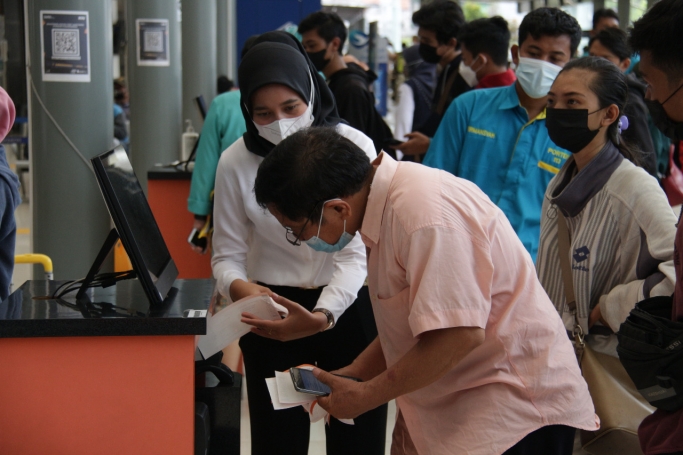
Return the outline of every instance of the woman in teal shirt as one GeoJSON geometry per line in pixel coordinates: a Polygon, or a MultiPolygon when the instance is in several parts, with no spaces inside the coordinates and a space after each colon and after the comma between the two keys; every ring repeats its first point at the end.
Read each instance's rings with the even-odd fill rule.
{"type": "MultiPolygon", "coordinates": [[[[192,176],[190,194],[188,200],[188,210],[195,215],[194,228],[199,231],[203,228],[211,209],[211,202],[210,195],[214,188],[217,165],[222,152],[243,135],[246,130],[245,122],[240,107],[240,90],[233,90],[217,96],[212,102],[206,117],[199,141],[194,168],[192,176]]],[[[193,247],[196,251],[201,252],[201,248],[193,247]]]]}

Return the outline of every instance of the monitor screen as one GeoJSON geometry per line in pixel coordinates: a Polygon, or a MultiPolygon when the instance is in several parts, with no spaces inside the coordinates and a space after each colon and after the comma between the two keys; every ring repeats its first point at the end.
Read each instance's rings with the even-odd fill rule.
{"type": "Polygon", "coordinates": [[[114,149],[91,159],[96,177],[110,214],[135,271],[151,303],[160,303],[167,295],[174,281],[178,277],[178,272],[153,215],[145,195],[124,149],[120,146],[114,149]]]}

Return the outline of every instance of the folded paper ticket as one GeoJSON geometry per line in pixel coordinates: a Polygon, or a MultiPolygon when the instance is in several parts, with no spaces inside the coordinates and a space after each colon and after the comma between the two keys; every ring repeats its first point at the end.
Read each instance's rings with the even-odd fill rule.
{"type": "MultiPolygon", "coordinates": [[[[302,406],[309,415],[311,422],[316,422],[324,418],[329,423],[329,414],[317,404],[317,400],[314,395],[298,392],[294,387],[289,371],[281,372],[276,371],[274,378],[265,378],[273,406],[275,410],[288,409],[298,406],[302,406]]],[[[355,425],[353,419],[339,419],[340,422],[351,425],[355,425]]],[[[301,365],[299,368],[312,370],[314,368],[309,365],[301,365]]]]}
{"type": "Polygon", "coordinates": [[[263,293],[254,296],[250,296],[230,304],[213,315],[207,315],[207,334],[199,337],[198,347],[204,358],[208,358],[226,347],[231,343],[249,332],[252,326],[241,322],[241,313],[247,312],[266,320],[279,320],[288,313],[286,308],[274,302],[269,295],[263,293]]]}

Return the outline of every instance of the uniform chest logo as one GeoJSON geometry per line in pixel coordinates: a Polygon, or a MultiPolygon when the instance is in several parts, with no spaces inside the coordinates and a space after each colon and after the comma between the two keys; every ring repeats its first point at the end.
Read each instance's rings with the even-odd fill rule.
{"type": "Polygon", "coordinates": [[[582,246],[582,247],[575,249],[573,256],[574,261],[580,265],[574,265],[571,267],[575,270],[579,270],[588,272],[590,270],[583,264],[589,257],[590,251],[587,246],[582,246]]]}

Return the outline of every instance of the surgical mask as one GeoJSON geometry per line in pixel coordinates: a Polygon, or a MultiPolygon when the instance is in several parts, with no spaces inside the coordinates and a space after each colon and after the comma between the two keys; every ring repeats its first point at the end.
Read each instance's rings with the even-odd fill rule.
{"type": "Polygon", "coordinates": [[[666,103],[683,87],[683,83],[663,102],[661,103],[655,100],[644,100],[647,107],[652,117],[655,126],[666,136],[673,141],[683,141],[683,122],[675,122],[668,116],[663,106],[666,103]]]}
{"type": "Polygon", "coordinates": [[[556,145],[569,151],[574,154],[583,150],[597,135],[600,129],[592,130],[588,128],[588,116],[600,111],[600,109],[591,113],[586,109],[562,109],[546,108],[546,127],[550,138],[556,145]]]}
{"type": "Polygon", "coordinates": [[[321,210],[321,214],[319,222],[319,227],[317,235],[305,241],[305,243],[314,250],[319,252],[332,253],[337,252],[341,250],[350,243],[354,236],[346,232],[345,228],[346,226],[346,219],[344,222],[343,232],[338,241],[332,245],[324,241],[319,237],[322,224],[324,207],[326,203],[335,200],[341,200],[337,198],[338,199],[332,199],[324,202],[321,210]]]}
{"type": "Polygon", "coordinates": [[[467,65],[461,60],[459,67],[459,73],[461,76],[470,87],[474,87],[478,84],[478,80],[476,72],[471,67],[467,65]]]}
{"type": "Polygon", "coordinates": [[[419,48],[419,54],[423,61],[429,63],[436,64],[441,61],[441,57],[437,53],[437,48],[424,43],[420,43],[419,48]]]}
{"type": "Polygon", "coordinates": [[[314,88],[312,78],[311,81],[311,88],[310,101],[305,112],[300,116],[292,118],[286,118],[277,120],[267,125],[260,125],[255,122],[253,122],[260,136],[275,145],[279,144],[284,139],[300,130],[311,126],[314,120],[313,112],[314,96],[314,88]]]}
{"type": "Polygon", "coordinates": [[[329,63],[331,59],[325,59],[325,55],[327,50],[327,48],[320,51],[311,53],[307,53],[309,58],[317,70],[317,71],[322,72],[329,63]]]}
{"type": "Polygon", "coordinates": [[[532,98],[537,99],[546,97],[555,79],[562,68],[551,63],[536,59],[519,57],[519,61],[516,71],[516,77],[525,93],[532,98]]]}

